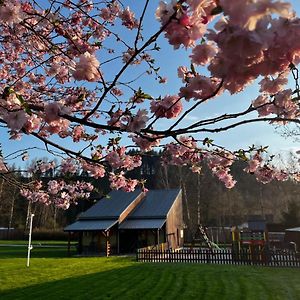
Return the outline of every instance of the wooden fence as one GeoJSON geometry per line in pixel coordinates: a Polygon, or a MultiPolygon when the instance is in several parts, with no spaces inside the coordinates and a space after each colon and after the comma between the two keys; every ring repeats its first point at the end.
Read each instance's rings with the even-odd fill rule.
{"type": "Polygon", "coordinates": [[[169,262],[198,263],[223,264],[238,265],[256,265],[282,267],[300,267],[300,255],[293,251],[281,250],[274,251],[270,250],[259,251],[255,251],[248,249],[242,249],[238,252],[234,252],[230,249],[211,250],[202,248],[198,249],[161,250],[149,250],[144,248],[142,249],[138,249],[136,255],[138,262],[169,262]]]}

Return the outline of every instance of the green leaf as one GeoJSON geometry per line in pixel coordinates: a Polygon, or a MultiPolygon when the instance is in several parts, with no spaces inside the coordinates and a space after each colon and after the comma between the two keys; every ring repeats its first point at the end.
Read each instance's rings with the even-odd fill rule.
{"type": "Polygon", "coordinates": [[[5,99],[11,94],[15,92],[14,91],[13,88],[9,87],[5,87],[2,95],[2,98],[5,99]]]}
{"type": "Polygon", "coordinates": [[[144,93],[140,87],[139,88],[135,93],[135,94],[134,98],[139,99],[146,99],[151,100],[154,98],[151,95],[144,93]]]}
{"type": "Polygon", "coordinates": [[[152,48],[156,51],[160,51],[161,49],[156,42],[154,45],[154,48],[152,48]]]}
{"type": "Polygon", "coordinates": [[[215,7],[213,10],[212,8],[211,15],[217,15],[223,12],[223,10],[221,6],[219,6],[215,7]]]}
{"type": "Polygon", "coordinates": [[[98,41],[96,41],[94,45],[100,47],[102,47],[102,42],[98,41]]]}
{"type": "Polygon", "coordinates": [[[237,156],[241,159],[245,161],[248,161],[248,159],[246,155],[245,156],[245,151],[242,149],[240,149],[237,154],[237,156]]]}
{"type": "Polygon", "coordinates": [[[214,141],[212,139],[206,138],[203,140],[203,145],[211,146],[214,141]]]}
{"type": "Polygon", "coordinates": [[[191,62],[191,70],[194,75],[196,75],[196,71],[194,66],[191,62]]]}
{"type": "Polygon", "coordinates": [[[259,150],[259,152],[264,153],[262,152],[267,152],[267,151],[269,147],[270,146],[261,146],[259,150]]]}
{"type": "Polygon", "coordinates": [[[153,98],[151,95],[143,93],[141,96],[141,98],[148,99],[148,100],[152,100],[153,98]]]}
{"type": "Polygon", "coordinates": [[[27,102],[26,102],[22,96],[23,95],[16,94],[16,96],[20,102],[22,107],[23,107],[26,113],[30,115],[32,114],[32,112],[28,106],[27,102]]]}
{"type": "Polygon", "coordinates": [[[86,95],[83,93],[79,95],[77,101],[80,102],[84,101],[86,99],[86,95]]]}

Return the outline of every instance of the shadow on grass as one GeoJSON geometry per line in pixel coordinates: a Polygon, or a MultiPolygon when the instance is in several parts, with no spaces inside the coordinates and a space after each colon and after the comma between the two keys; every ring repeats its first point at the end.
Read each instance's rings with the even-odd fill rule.
{"type": "MultiPolygon", "coordinates": [[[[55,248],[51,248],[43,247],[45,248],[38,247],[34,247],[31,251],[31,257],[34,258],[61,258],[68,257],[67,248],[68,247],[55,248]]],[[[6,246],[8,247],[1,247],[0,250],[0,259],[22,258],[27,257],[27,248],[26,246],[22,247],[12,247],[6,246]]],[[[76,251],[75,247],[71,247],[71,255],[75,255],[76,251]]]]}
{"type": "Polygon", "coordinates": [[[31,285],[26,287],[11,289],[0,294],[1,300],[34,299],[90,299],[128,299],[132,300],[141,299],[185,299],[222,299],[226,300],[243,299],[298,299],[300,288],[287,279],[286,283],[282,279],[282,273],[276,277],[275,272],[263,271],[263,269],[257,270],[253,268],[236,268],[221,266],[188,265],[178,264],[137,264],[79,276],[74,273],[73,277],[31,285]]]}
{"type": "Polygon", "coordinates": [[[140,289],[135,289],[135,286],[142,278],[138,275],[138,267],[124,267],[124,268],[112,270],[80,276],[73,275],[75,277],[43,283],[21,288],[13,289],[3,292],[0,296],[1,300],[8,299],[49,299],[135,299],[144,298],[143,296],[145,291],[140,289]],[[139,279],[135,278],[137,274],[139,279]]]}
{"type": "MultiPolygon", "coordinates": [[[[75,277],[59,280],[30,286],[23,288],[12,289],[5,292],[1,295],[1,300],[33,299],[42,299],[44,300],[53,299],[128,299],[132,300],[139,299],[199,299],[200,294],[202,299],[216,299],[214,298],[204,298],[207,291],[207,283],[202,280],[202,284],[195,284],[201,277],[194,278],[196,281],[188,283],[183,277],[177,278],[175,269],[171,267],[171,270],[167,271],[168,268],[162,268],[162,265],[145,265],[137,264],[137,265],[106,271],[75,277]]],[[[216,288],[213,293],[216,297],[220,296],[216,288]]],[[[227,292],[223,291],[223,296],[227,292]]],[[[233,299],[231,294],[229,299],[233,299]]]]}

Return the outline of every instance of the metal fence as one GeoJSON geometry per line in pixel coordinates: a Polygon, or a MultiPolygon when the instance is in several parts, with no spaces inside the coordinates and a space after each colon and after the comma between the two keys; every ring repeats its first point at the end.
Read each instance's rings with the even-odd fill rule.
{"type": "Polygon", "coordinates": [[[275,251],[271,250],[256,251],[249,249],[242,249],[238,251],[233,251],[230,249],[211,250],[202,248],[196,249],[161,250],[151,250],[143,248],[137,250],[136,257],[138,262],[166,262],[173,263],[177,262],[188,263],[202,263],[236,265],[259,265],[264,266],[287,267],[300,267],[300,254],[293,251],[285,250],[279,250],[275,251]]]}

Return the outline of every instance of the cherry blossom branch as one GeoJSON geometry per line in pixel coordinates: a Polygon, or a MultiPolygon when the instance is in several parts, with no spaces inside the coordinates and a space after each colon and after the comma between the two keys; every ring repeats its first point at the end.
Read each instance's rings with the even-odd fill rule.
{"type": "Polygon", "coordinates": [[[134,45],[135,51],[137,51],[138,50],[137,45],[138,47],[138,42],[142,26],[142,24],[147,8],[149,4],[149,0],[146,0],[141,16],[139,20],[139,24],[135,40],[134,45]]]}
{"type": "Polygon", "coordinates": [[[135,50],[133,54],[124,65],[118,73],[117,73],[112,82],[107,88],[105,88],[103,93],[97,104],[95,106],[84,118],[84,120],[85,120],[91,117],[97,110],[106,96],[109,91],[113,88],[123,73],[130,65],[139,54],[150,45],[157,40],[157,39],[169,24],[176,16],[177,12],[174,12],[167,23],[161,27],[159,31],[158,31],[147,40],[139,49],[135,50]]]}
{"type": "Polygon", "coordinates": [[[272,118],[260,118],[244,120],[239,122],[234,123],[230,125],[222,127],[211,129],[205,128],[201,128],[194,130],[176,130],[175,133],[180,134],[184,134],[189,133],[187,134],[202,132],[219,133],[217,132],[227,131],[236,127],[247,124],[259,122],[269,122],[273,123],[280,122],[289,122],[293,123],[300,124],[300,120],[296,119],[291,119],[285,118],[276,117],[272,118]]]}
{"type": "Polygon", "coordinates": [[[214,92],[210,95],[204,98],[199,101],[196,102],[191,108],[184,112],[180,117],[173,125],[169,127],[168,131],[170,131],[178,125],[188,114],[194,110],[201,104],[214,97],[218,94],[221,89],[223,85],[224,80],[221,80],[220,84],[218,86],[214,92]]]}

